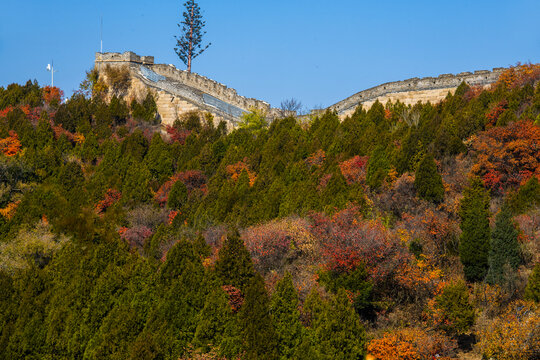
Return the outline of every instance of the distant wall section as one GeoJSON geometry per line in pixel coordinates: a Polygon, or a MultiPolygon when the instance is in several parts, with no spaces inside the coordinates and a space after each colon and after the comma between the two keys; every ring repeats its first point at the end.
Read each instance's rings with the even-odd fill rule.
{"type": "Polygon", "coordinates": [[[396,102],[397,100],[408,105],[413,105],[419,102],[428,102],[435,103],[444,99],[450,91],[452,94],[462,82],[466,82],[469,86],[486,86],[496,82],[505,68],[495,68],[491,71],[485,70],[478,70],[473,73],[469,72],[460,73],[456,75],[450,74],[446,74],[436,77],[416,78],[400,81],[385,83],[357,93],[329,107],[328,109],[337,111],[341,118],[352,114],[358,105],[362,105],[367,108],[371,107],[377,100],[384,104],[389,101],[396,102]]]}

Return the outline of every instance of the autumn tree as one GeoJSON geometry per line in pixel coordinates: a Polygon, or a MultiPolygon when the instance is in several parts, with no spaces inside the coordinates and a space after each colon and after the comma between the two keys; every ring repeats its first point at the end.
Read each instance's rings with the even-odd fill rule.
{"type": "Polygon", "coordinates": [[[462,231],[459,246],[459,251],[460,259],[464,267],[465,276],[466,280],[475,282],[483,280],[488,270],[488,256],[490,243],[489,208],[489,194],[484,188],[480,179],[474,178],[471,182],[470,186],[464,190],[464,196],[461,202],[459,213],[461,220],[460,226],[462,231]]]}
{"type": "Polygon", "coordinates": [[[185,10],[183,13],[183,20],[177,25],[181,30],[180,36],[175,36],[177,43],[174,49],[178,56],[187,67],[187,71],[191,72],[192,61],[201,54],[211,45],[210,43],[203,47],[202,42],[203,35],[207,33],[203,29],[205,25],[205,21],[203,21],[199,6],[194,0],[189,0],[184,4],[185,10]]]}

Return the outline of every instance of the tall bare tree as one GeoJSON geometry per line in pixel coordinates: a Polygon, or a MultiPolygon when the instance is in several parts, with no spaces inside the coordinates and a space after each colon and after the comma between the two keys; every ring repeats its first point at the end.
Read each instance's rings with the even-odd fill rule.
{"type": "Polygon", "coordinates": [[[177,43],[174,49],[177,54],[187,67],[187,71],[191,72],[192,61],[209,47],[212,44],[210,43],[203,47],[202,42],[202,38],[206,33],[203,29],[205,25],[205,21],[203,21],[199,6],[194,0],[189,0],[184,4],[185,10],[183,13],[183,21],[178,24],[178,25],[181,30],[180,36],[175,36],[177,43]]]}

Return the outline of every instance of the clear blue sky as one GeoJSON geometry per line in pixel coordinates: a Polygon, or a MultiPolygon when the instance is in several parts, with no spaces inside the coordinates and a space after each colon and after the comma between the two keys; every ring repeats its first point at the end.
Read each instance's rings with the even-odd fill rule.
{"type": "MultiPolygon", "coordinates": [[[[390,1],[246,0],[199,0],[199,4],[207,23],[205,39],[213,45],[193,63],[193,71],[237,89],[239,94],[264,100],[277,107],[283,99],[295,97],[308,108],[330,105],[356,92],[384,82],[512,65],[518,62],[540,62],[540,0],[488,1],[459,0],[449,1],[390,1]]],[[[40,84],[50,84],[50,74],[45,67],[53,58],[56,69],[55,83],[68,94],[77,89],[87,70],[93,66],[94,53],[99,50],[100,30],[100,16],[103,15],[103,51],[121,52],[130,50],[142,55],[154,55],[157,63],[170,63],[185,69],[173,50],[184,1],[156,0],[105,1],[3,0],[0,15],[0,87],[13,82],[23,83],[30,79],[37,79],[40,84]]]]}

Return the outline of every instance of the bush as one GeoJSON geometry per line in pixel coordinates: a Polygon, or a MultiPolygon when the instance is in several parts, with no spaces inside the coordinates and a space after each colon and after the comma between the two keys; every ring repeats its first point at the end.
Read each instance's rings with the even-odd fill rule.
{"type": "Polygon", "coordinates": [[[444,356],[453,356],[457,347],[456,342],[439,333],[427,333],[424,329],[416,328],[404,328],[385,333],[382,337],[373,339],[368,346],[368,352],[373,355],[376,359],[393,360],[409,360],[430,359],[435,358],[435,355],[444,356]]]}
{"type": "Polygon", "coordinates": [[[452,334],[459,334],[467,332],[473,325],[476,317],[475,310],[470,301],[467,286],[462,282],[457,282],[459,283],[449,285],[443,289],[442,293],[435,299],[435,307],[438,312],[438,320],[441,328],[452,334]]]}
{"type": "Polygon", "coordinates": [[[509,305],[505,313],[501,316],[490,321],[484,326],[479,329],[478,335],[480,340],[477,345],[478,348],[485,358],[492,358],[510,360],[528,360],[540,358],[540,323],[540,315],[538,307],[535,303],[518,301],[509,305]]]}

